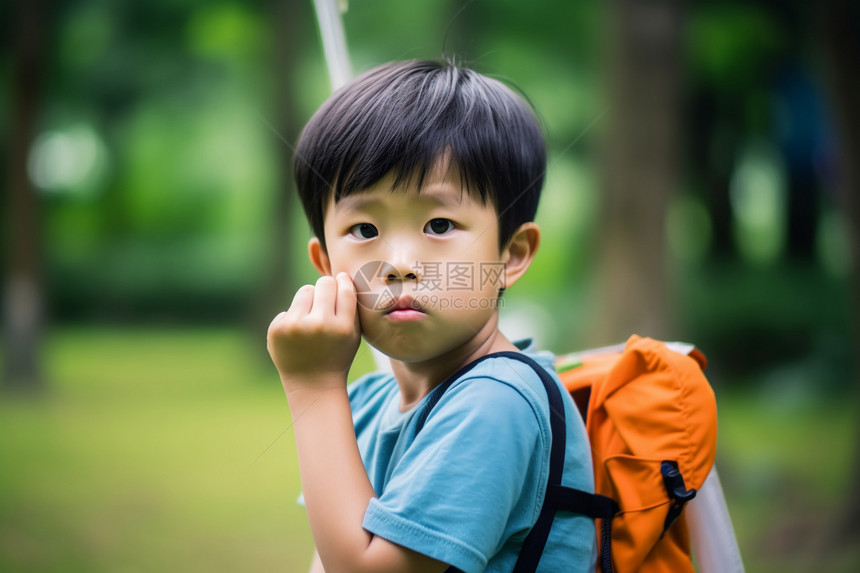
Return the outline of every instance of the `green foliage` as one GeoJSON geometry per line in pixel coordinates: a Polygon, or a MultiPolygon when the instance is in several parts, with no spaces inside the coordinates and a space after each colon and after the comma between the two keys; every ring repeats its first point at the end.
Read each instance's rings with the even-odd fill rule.
{"type": "Polygon", "coordinates": [[[245,69],[255,67],[255,59],[262,57],[266,50],[271,48],[267,44],[270,37],[270,32],[261,14],[247,5],[236,3],[221,3],[199,8],[192,13],[187,28],[187,44],[192,53],[234,66],[239,74],[245,69]]]}
{"type": "Polygon", "coordinates": [[[61,316],[104,315],[138,317],[185,312],[187,318],[217,314],[229,320],[248,304],[249,294],[261,288],[272,220],[268,219],[276,187],[280,150],[270,142],[276,138],[264,118],[269,113],[263,103],[265,56],[271,32],[259,9],[230,3],[208,6],[189,5],[173,13],[156,4],[143,12],[97,2],[72,6],[56,24],[64,58],[57,61],[62,84],[73,97],[52,99],[45,129],[71,142],[65,147],[47,147],[43,169],[46,181],[57,181],[53,188],[45,185],[46,233],[54,307],[61,316]],[[58,159],[80,166],[80,147],[71,136],[82,131],[108,143],[98,165],[109,174],[70,185],[58,180],[58,159]],[[148,34],[163,20],[171,23],[152,36],[148,34]]]}
{"type": "MultiPolygon", "coordinates": [[[[715,378],[718,383],[730,384],[750,375],[761,376],[770,372],[781,372],[786,385],[804,387],[813,395],[830,395],[844,393],[852,389],[852,340],[850,334],[850,317],[846,312],[850,294],[844,281],[809,271],[804,265],[776,265],[757,269],[740,261],[700,266],[687,264],[677,267],[676,280],[683,284],[675,303],[679,310],[679,330],[700,347],[726,377],[725,381],[715,378]],[[786,377],[784,370],[793,373],[786,377]]],[[[763,377],[753,378],[752,383],[762,382],[763,377]]]]}
{"type": "MultiPolygon", "coordinates": [[[[62,321],[83,319],[234,322],[256,304],[270,271],[286,259],[293,287],[316,276],[306,259],[307,223],[295,207],[286,246],[273,244],[278,193],[292,193],[287,167],[296,133],[283,133],[289,116],[297,129],[330,92],[310,1],[289,18],[278,17],[277,4],[203,1],[124,3],[87,0],[60,3],[48,28],[50,39],[45,101],[30,164],[34,182],[39,183],[45,214],[44,237],[51,310],[62,321]],[[284,35],[301,40],[284,54],[284,35]]],[[[678,337],[693,337],[718,349],[781,332],[785,323],[808,334],[804,339],[847,336],[845,325],[806,310],[814,305],[785,302],[772,314],[774,283],[763,276],[778,274],[790,256],[788,165],[774,141],[773,116],[785,113],[773,82],[778,67],[788,63],[810,75],[807,43],[791,36],[802,31],[801,9],[720,1],[690,5],[684,14],[688,67],[683,92],[708,95],[713,129],[697,131],[695,113],[682,109],[689,153],[681,157],[683,177],[666,219],[669,265],[677,269],[673,311],[679,316],[678,337]],[[726,253],[743,277],[743,288],[720,289],[710,275],[724,264],[713,257],[720,228],[734,229],[726,253]],[[712,210],[718,199],[713,181],[720,163],[732,185],[732,206],[724,211],[712,210]],[[694,164],[695,153],[708,156],[694,164]]],[[[487,1],[458,2],[374,0],[352,2],[343,19],[355,73],[392,59],[450,56],[522,89],[534,104],[549,136],[550,158],[545,194],[537,219],[543,230],[541,252],[529,274],[507,296],[507,314],[550,307],[547,317],[533,325],[553,348],[563,352],[588,341],[602,228],[600,138],[614,111],[608,108],[605,47],[614,32],[604,3],[487,1]]],[[[850,274],[850,232],[829,191],[830,180],[817,189],[818,226],[815,259],[805,261],[804,282],[823,284],[837,280],[841,293],[850,274]]],[[[844,313],[845,296],[825,301],[844,313]]],[[[279,293],[278,305],[289,301],[291,293],[279,293]]]]}
{"type": "Polygon", "coordinates": [[[701,77],[713,90],[744,91],[763,80],[761,71],[771,65],[790,40],[782,22],[784,14],[779,12],[774,13],[754,4],[729,2],[712,2],[698,8],[691,13],[687,34],[692,71],[701,77]]]}

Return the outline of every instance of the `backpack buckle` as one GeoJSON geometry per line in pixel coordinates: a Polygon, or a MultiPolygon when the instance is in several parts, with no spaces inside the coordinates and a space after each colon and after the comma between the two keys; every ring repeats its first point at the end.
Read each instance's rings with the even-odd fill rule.
{"type": "Polygon", "coordinates": [[[677,462],[668,460],[661,463],[661,472],[666,490],[671,502],[669,508],[661,536],[661,539],[681,514],[684,505],[695,497],[697,492],[695,488],[687,491],[683,477],[678,467],[677,462]]]}

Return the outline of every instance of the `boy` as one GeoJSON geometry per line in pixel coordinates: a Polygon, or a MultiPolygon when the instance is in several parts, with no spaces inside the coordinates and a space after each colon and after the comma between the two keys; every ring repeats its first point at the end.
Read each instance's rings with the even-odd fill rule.
{"type": "MultiPolygon", "coordinates": [[[[528,269],[539,243],[539,229],[534,221],[547,158],[540,128],[529,106],[501,83],[448,63],[407,62],[384,65],[366,73],[334,94],[312,117],[302,134],[295,156],[296,183],[315,237],[309,240],[309,256],[322,278],[298,290],[289,309],[275,317],[268,331],[268,349],[281,378],[293,419],[304,499],[316,549],[313,571],[445,571],[449,566],[467,572],[512,570],[524,540],[541,510],[547,483],[552,416],[539,375],[529,366],[506,357],[481,358],[500,351],[521,351],[498,330],[498,300],[528,269]],[[346,376],[361,338],[390,358],[393,374],[372,373],[346,387],[346,376]],[[441,395],[432,391],[449,378],[454,380],[441,395]]],[[[594,523],[585,516],[558,512],[540,561],[539,571],[593,571],[595,555],[594,523]]],[[[593,492],[590,452],[581,417],[564,390],[566,422],[564,484],[593,492]]],[[[550,354],[530,354],[546,371],[553,372],[550,354]]]]}

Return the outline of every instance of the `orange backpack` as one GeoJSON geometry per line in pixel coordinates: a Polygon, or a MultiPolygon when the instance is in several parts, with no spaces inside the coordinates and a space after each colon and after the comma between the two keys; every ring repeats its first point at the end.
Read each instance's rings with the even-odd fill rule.
{"type": "MultiPolygon", "coordinates": [[[[713,466],[716,447],[717,420],[714,394],[702,371],[706,364],[705,357],[692,347],[673,345],[633,335],[622,349],[560,356],[555,363],[560,379],[573,397],[584,418],[592,449],[596,493],[613,499],[619,505],[619,512],[611,520],[611,553],[614,570],[624,573],[635,571],[651,573],[693,573],[689,540],[682,509],[701,487],[713,466]]],[[[598,535],[602,548],[610,541],[598,525],[598,535]]]]}
{"type": "Polygon", "coordinates": [[[538,519],[525,539],[513,572],[528,573],[536,570],[557,511],[573,511],[596,519],[600,549],[598,572],[693,573],[689,540],[681,510],[706,480],[714,461],[716,442],[716,410],[714,394],[702,372],[706,362],[703,355],[691,347],[673,345],[633,335],[624,348],[561,356],[555,361],[559,377],[573,397],[584,418],[592,450],[595,482],[594,494],[562,485],[566,433],[562,392],[546,371],[524,353],[504,351],[488,354],[463,367],[428,394],[426,406],[416,415],[415,432],[419,432],[438,401],[452,383],[485,359],[503,357],[526,363],[537,373],[547,394],[552,438],[546,494],[538,519]]]}

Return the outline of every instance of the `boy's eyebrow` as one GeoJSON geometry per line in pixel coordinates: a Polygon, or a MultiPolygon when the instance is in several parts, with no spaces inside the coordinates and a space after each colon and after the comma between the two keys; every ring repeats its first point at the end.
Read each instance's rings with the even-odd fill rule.
{"type": "Polygon", "coordinates": [[[420,196],[446,206],[458,205],[462,203],[463,193],[462,189],[453,187],[448,184],[432,185],[426,187],[421,191],[420,196]]]}
{"type": "MultiPolygon", "coordinates": [[[[443,186],[441,190],[437,188],[440,186],[430,185],[420,191],[415,199],[420,202],[424,202],[435,203],[444,206],[453,206],[461,204],[462,200],[462,194],[461,190],[454,190],[443,186]]],[[[334,209],[366,210],[378,207],[384,202],[376,197],[359,193],[346,197],[335,203],[334,209]]],[[[396,193],[400,191],[393,191],[396,193]]]]}
{"type": "Polygon", "coordinates": [[[349,196],[335,202],[334,209],[338,209],[363,210],[375,207],[381,202],[379,199],[367,196],[358,195],[349,196]]]}

